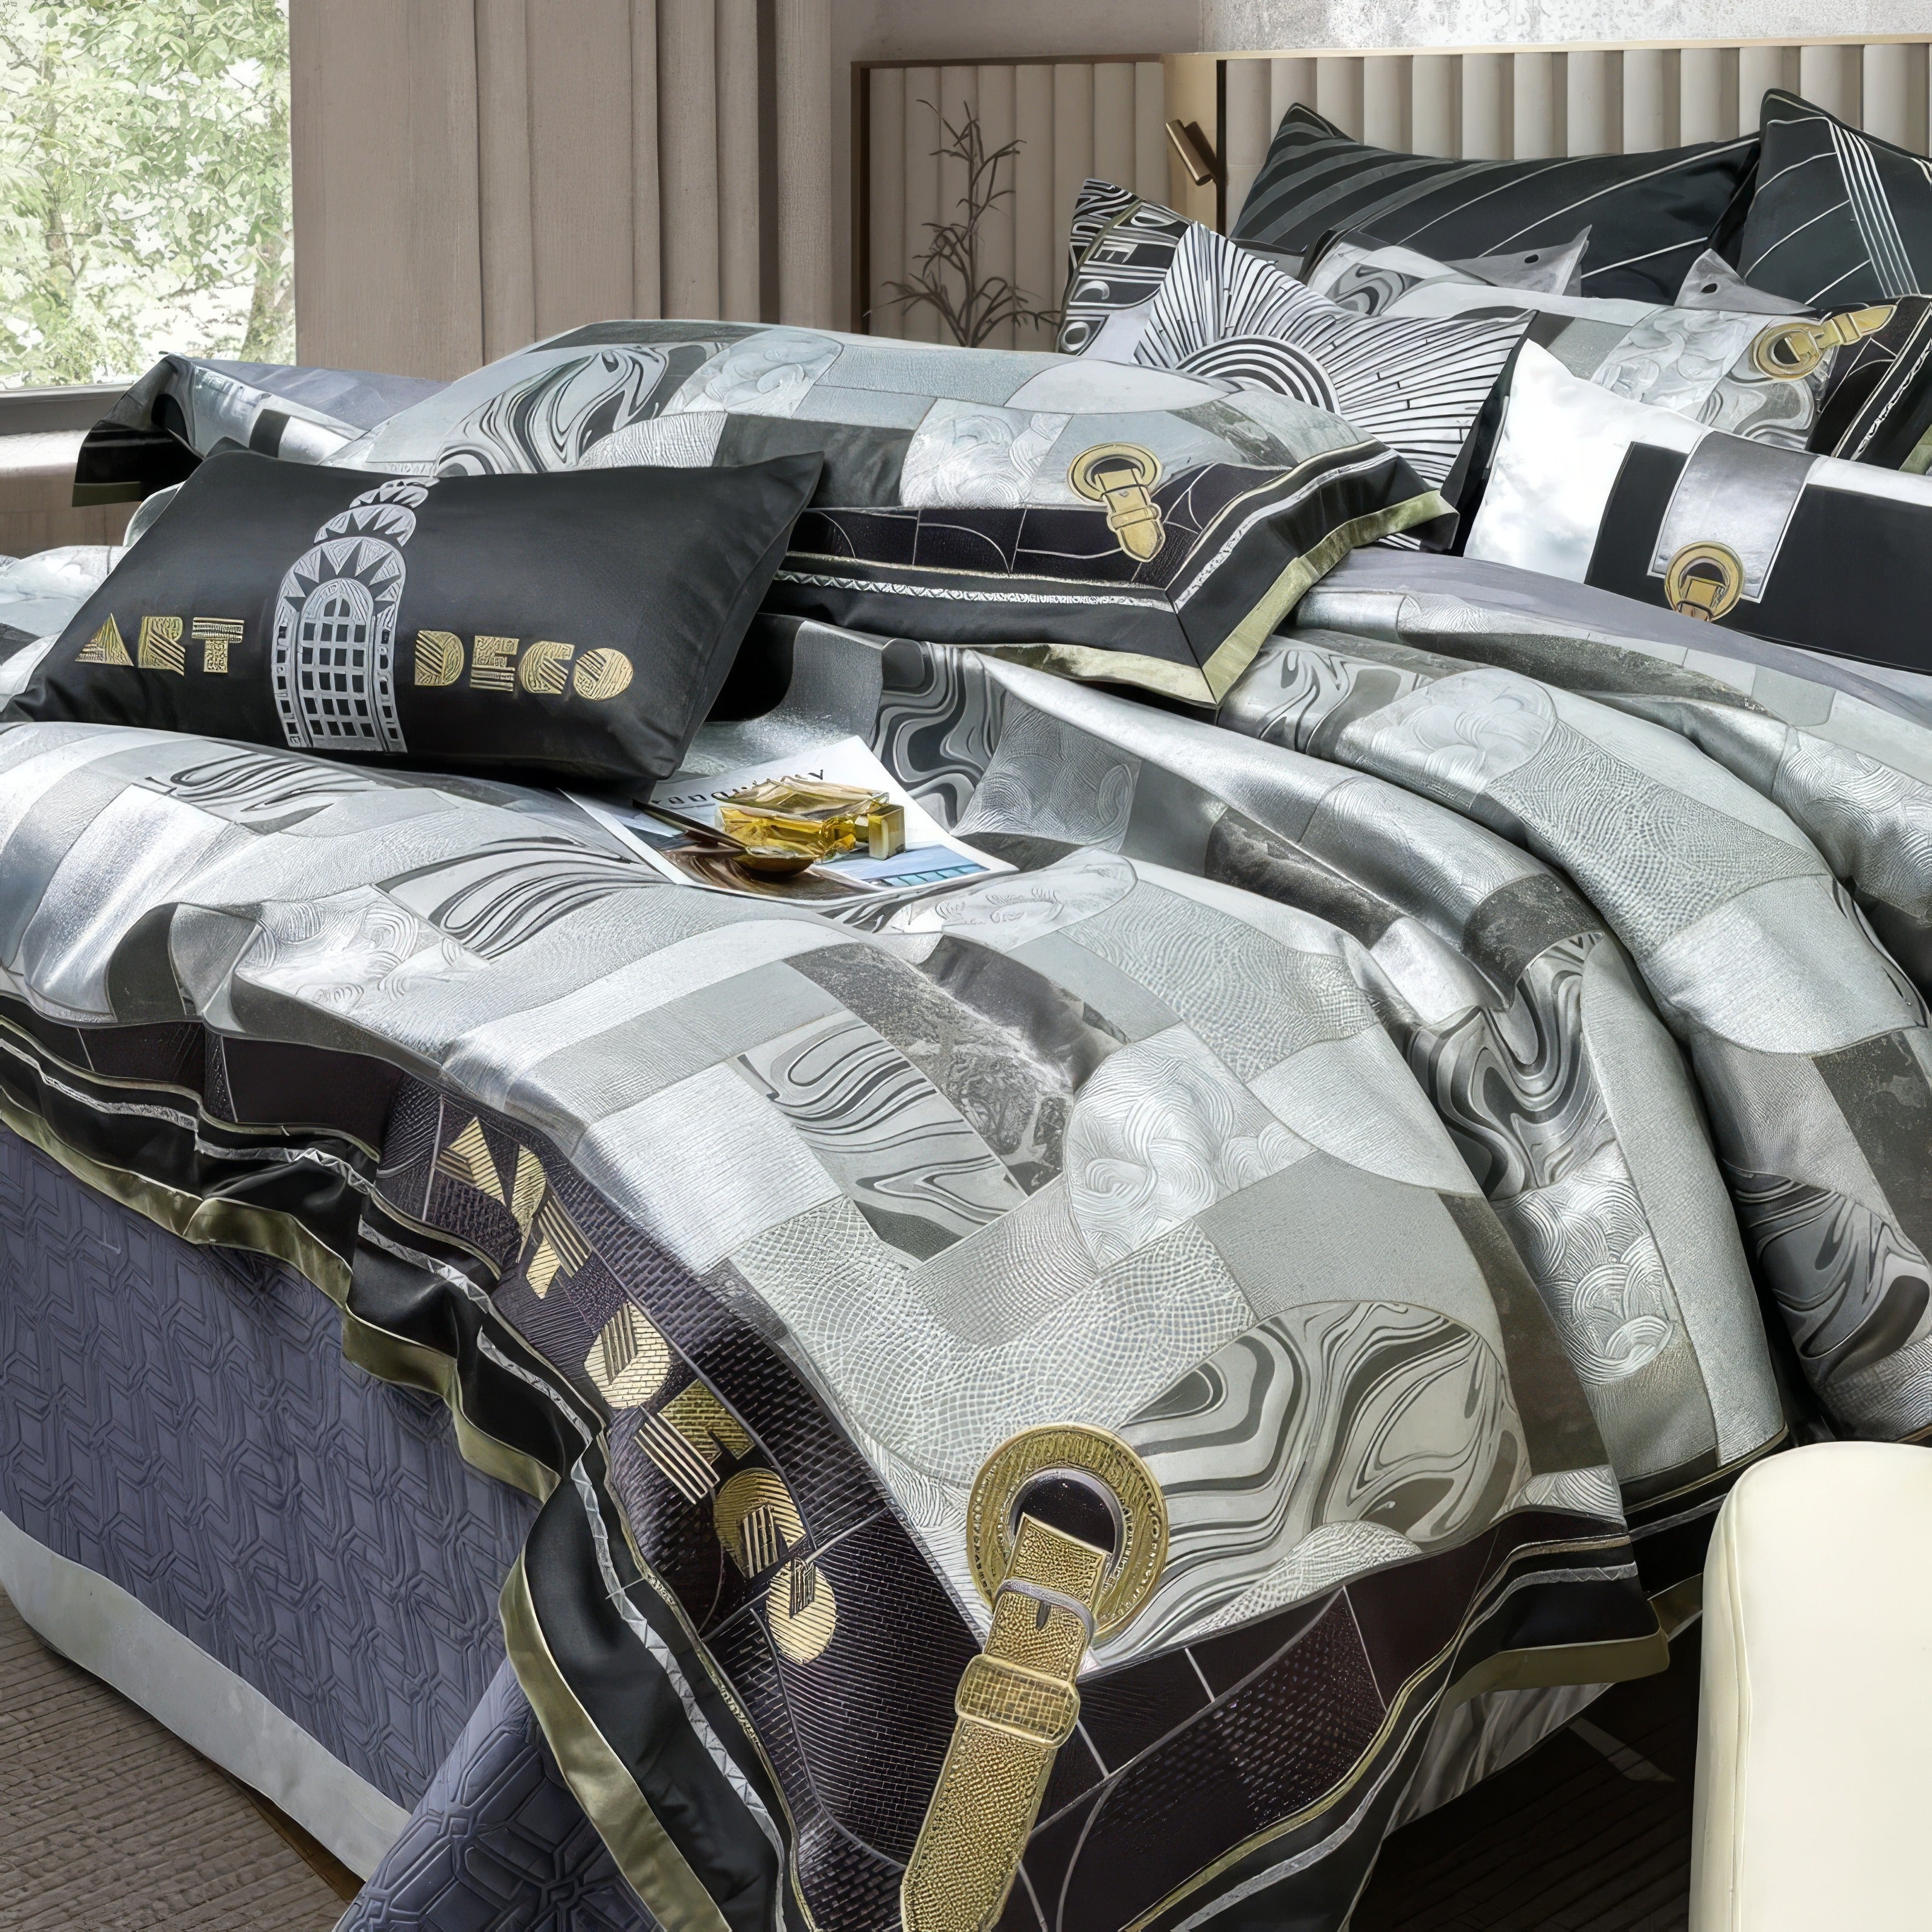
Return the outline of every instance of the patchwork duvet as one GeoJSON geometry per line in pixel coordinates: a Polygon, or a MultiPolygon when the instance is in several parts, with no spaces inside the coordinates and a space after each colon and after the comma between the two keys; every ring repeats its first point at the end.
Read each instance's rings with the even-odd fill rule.
{"type": "MultiPolygon", "coordinates": [[[[1794,1438],[1932,1436],[1932,691],[1907,671],[1862,668],[1496,562],[1329,545],[1284,628],[1258,622],[1201,710],[1106,686],[1128,661],[1102,621],[1077,663],[1004,615],[992,650],[768,614],[740,653],[732,702],[686,759],[691,779],[857,737],[944,826],[1013,868],[830,908],[674,885],[562,793],[123,726],[0,721],[0,1192],[13,1258],[0,1294],[0,1580],[44,1629],[115,1632],[94,1664],[373,1876],[346,1925],[452,1932],[490,1920],[739,1932],[966,1932],[1006,1881],[1003,1932],[1343,1926],[1387,1833],[1531,1747],[1611,1681],[1657,1670],[1696,1607],[1710,1522],[1738,1472],[1794,1438]],[[1030,1570],[1036,1624],[989,1597],[1020,1528],[1096,1497],[1083,1456],[1113,1458],[1100,1570],[1030,1570]]],[[[148,488],[231,445],[323,463],[466,402],[430,385],[170,360],[91,440],[98,490],[148,488]]],[[[465,464],[532,471],[638,458],[587,352],[465,464]]],[[[79,551],[0,567],[0,694],[13,694],[111,561],[79,551]]],[[[789,388],[751,386],[735,434],[793,435],[789,388]]],[[[901,400],[931,434],[932,381],[901,400]]]]}
{"type": "MultiPolygon", "coordinates": [[[[412,1822],[356,1923],[450,1924],[422,1877],[464,1833],[510,1829],[477,1796],[499,1762],[589,1822],[575,1898],[623,1880],[664,1926],[890,1928],[989,1613],[974,1577],[968,1498],[987,1459],[1023,1431],[1078,1423],[1131,1446],[1165,1496],[1169,1544],[1142,1614],[1094,1646],[1002,1925],[1342,1924],[1387,1830],[1534,1742],[1604,1682],[1659,1667],[1666,1632],[1693,1612],[1709,1518],[1738,1472],[1798,1431],[1912,1438],[1932,1426],[1925,973],[1927,705],[1910,688],[1498,566],[1365,553],[1310,595],[1210,720],[953,647],[773,620],[754,637],[787,695],[764,716],[701,731],[691,768],[717,770],[856,733],[937,817],[1018,869],[836,914],[670,885],[560,795],[126,728],[45,723],[0,728],[0,1120],[82,1183],[184,1243],[260,1255],[335,1305],[351,1363],[441,1400],[467,1460],[541,1502],[501,1584],[506,1667],[436,1775],[389,1780],[412,1822]]],[[[0,1458],[0,1510],[20,1522],[35,1439],[14,1421],[0,1458]]],[[[230,1646],[228,1666],[275,1698],[278,1665],[230,1646]]]]}

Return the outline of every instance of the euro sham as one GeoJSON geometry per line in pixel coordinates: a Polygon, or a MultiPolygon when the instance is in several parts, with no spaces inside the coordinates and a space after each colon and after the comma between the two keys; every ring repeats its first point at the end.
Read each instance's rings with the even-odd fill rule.
{"type": "Polygon", "coordinates": [[[1932,301],[1919,296],[1854,309],[1814,312],[1747,287],[1714,256],[1689,277],[1672,307],[1552,293],[1530,288],[1490,290],[1458,269],[1399,248],[1373,249],[1346,239],[1324,250],[1311,271],[1311,286],[1345,295],[1359,308],[1386,317],[1496,317],[1517,309],[1532,311],[1527,339],[1549,350],[1568,369],[1630,400],[1650,403],[1750,440],[1891,467],[1922,470],[1932,459],[1932,301]]]}
{"type": "Polygon", "coordinates": [[[203,462],[40,658],[10,716],[157,727],[368,759],[427,758],[449,766],[512,766],[582,778],[653,778],[672,772],[724,679],[819,472],[817,457],[802,454],[701,476],[634,467],[556,476],[398,478],[236,452],[203,462]]]}
{"type": "Polygon", "coordinates": [[[1870,304],[1932,291],[1932,180],[1925,158],[1850,126],[1822,107],[1784,89],[1771,89],[1763,97],[1761,123],[1763,158],[1758,186],[1744,224],[1737,259],[1743,277],[1755,286],[1810,305],[1870,304]]]}
{"type": "Polygon", "coordinates": [[[1132,310],[1118,313],[1095,334],[1087,356],[1227,380],[1244,390],[1268,390],[1341,416],[1396,450],[1423,478],[1455,500],[1452,485],[1484,406],[1527,326],[1527,318],[1510,312],[1494,320],[1412,320],[1357,316],[1202,224],[1189,223],[1151,298],[1132,310]]]}
{"type": "MultiPolygon", "coordinates": [[[[1091,177],[1082,184],[1070,225],[1066,290],[1056,346],[1066,353],[1087,352],[1114,316],[1117,331],[1128,326],[1124,319],[1153,297],[1166,276],[1176,249],[1193,224],[1186,217],[1110,182],[1091,177]]],[[[1479,285],[1574,292],[1588,230],[1564,247],[1484,256],[1435,268],[1479,285]]],[[[1328,294],[1332,291],[1313,279],[1314,262],[1301,256],[1249,242],[1244,251],[1328,294]]],[[[1375,314],[1376,307],[1352,301],[1343,305],[1375,314]]]]}
{"type": "Polygon", "coordinates": [[[1592,230],[1580,280],[1585,294],[1669,302],[1691,262],[1741,222],[1759,148],[1756,135],[1659,152],[1505,162],[1479,162],[1396,153],[1358,142],[1311,109],[1297,103],[1286,112],[1231,232],[1234,241],[1306,253],[1330,231],[1349,228],[1445,260],[1566,244],[1586,222],[1592,230]]]}

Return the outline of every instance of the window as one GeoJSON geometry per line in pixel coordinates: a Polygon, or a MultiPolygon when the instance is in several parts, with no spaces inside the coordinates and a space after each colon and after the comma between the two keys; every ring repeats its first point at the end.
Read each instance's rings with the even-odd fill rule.
{"type": "Polygon", "coordinates": [[[0,388],[106,382],[137,375],[166,350],[248,361],[290,362],[293,356],[286,0],[0,0],[0,388]]]}

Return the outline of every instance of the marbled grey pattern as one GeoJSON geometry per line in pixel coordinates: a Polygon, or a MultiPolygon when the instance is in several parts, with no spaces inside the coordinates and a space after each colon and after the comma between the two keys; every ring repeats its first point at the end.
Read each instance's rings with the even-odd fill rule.
{"type": "MultiPolygon", "coordinates": [[[[1316,736],[1342,762],[1414,788],[1477,819],[1565,871],[1624,943],[1695,1068],[1748,1241],[1828,1406],[1844,1376],[1859,1376],[1862,1394],[1838,1407],[1845,1424],[1863,1432],[1906,1435],[1932,1425],[1922,1381],[1894,1377],[1884,1411],[1867,1371],[1894,1352],[1918,1353],[1932,1337],[1928,1214],[1895,1150],[1895,1136],[1932,1118],[1932,1039],[1918,993],[1885,951],[1822,854],[1778,803],[1781,759],[1756,788],[1702,753],[1705,731],[1746,766],[1744,734],[1724,727],[1742,708],[1694,696],[1699,680],[1652,676],[1677,731],[1513,668],[1538,650],[1582,683],[1612,652],[1569,652],[1506,619],[1485,626],[1479,607],[1450,614],[1485,664],[1382,639],[1304,628],[1272,644],[1222,710],[1237,728],[1316,736]],[[1857,1064],[1874,1052],[1888,1055],[1882,1091],[1865,1100],[1857,1072],[1803,1084],[1806,1102],[1796,1116],[1747,1066],[1789,1066],[1780,1096],[1813,1062],[1857,1064]],[[1832,1178],[1857,1175],[1852,1195],[1832,1178]]],[[[1858,818],[1859,788],[1833,784],[1855,754],[1869,768],[1863,792],[1892,809],[1900,832],[1922,788],[1911,774],[1819,739],[1803,760],[1812,782],[1785,789],[1838,833],[1838,852],[1860,857],[1864,878],[1891,878],[1886,904],[1922,897],[1932,880],[1904,838],[1881,836],[1876,813],[1858,818]]],[[[1580,1313],[1579,1268],[1593,1252],[1563,1201],[1510,1216],[1520,1246],[1574,1285],[1557,1292],[1561,1321],[1580,1313]]],[[[1622,1352],[1637,1347],[1658,1268],[1634,1252],[1611,1304],[1629,1312],[1622,1352]]],[[[1636,644],[1606,696],[1642,684],[1652,654],[1636,644]]],[[[1576,1332],[1587,1383],[1612,1357],[1576,1332]]],[[[1637,1198],[1622,1176],[1608,1177],[1604,1206],[1637,1198]]],[[[1380,616],[1399,630],[1410,620],[1406,602],[1380,616]]],[[[1912,736],[1894,716],[1888,735],[1912,736]]]]}

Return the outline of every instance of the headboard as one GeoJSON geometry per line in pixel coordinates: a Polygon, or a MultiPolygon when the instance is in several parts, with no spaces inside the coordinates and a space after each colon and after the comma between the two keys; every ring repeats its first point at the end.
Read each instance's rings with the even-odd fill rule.
{"type": "MultiPolygon", "coordinates": [[[[964,183],[958,163],[934,161],[940,123],[972,106],[992,146],[1017,138],[1023,145],[1003,178],[1014,190],[984,224],[986,272],[1013,279],[1040,307],[1059,301],[1068,220],[1080,182],[1096,173],[1224,230],[1238,211],[1282,112],[1299,100],[1369,142],[1408,151],[1491,159],[1652,149],[1729,136],[1754,125],[1766,88],[1792,88],[1849,122],[1920,153],[1928,149],[1928,35],[1738,41],[1178,55],[952,64],[863,64],[854,70],[853,326],[879,334],[937,339],[931,312],[891,308],[890,286],[926,244],[926,224],[950,218],[964,183]],[[1166,129],[1194,129],[1208,178],[1197,182],[1166,129]]],[[[1006,328],[991,340],[993,346],[1050,346],[1048,332],[1006,328]]]]}

